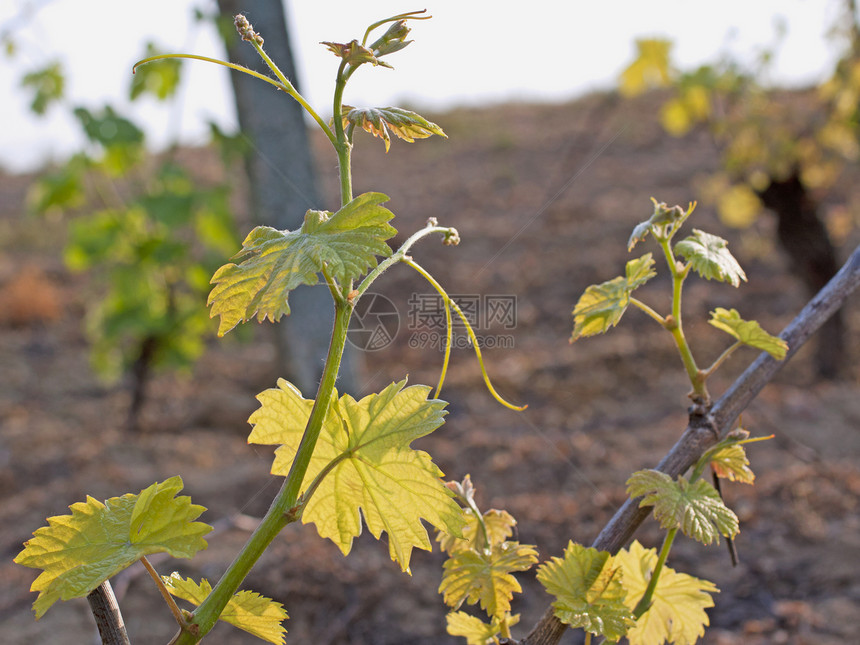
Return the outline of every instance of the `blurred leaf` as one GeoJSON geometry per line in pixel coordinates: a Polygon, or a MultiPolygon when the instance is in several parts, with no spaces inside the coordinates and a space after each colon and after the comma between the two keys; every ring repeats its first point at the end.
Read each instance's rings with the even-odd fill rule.
{"type": "Polygon", "coordinates": [[[651,252],[626,264],[626,277],[618,277],[598,285],[589,286],[580,298],[573,311],[575,326],[572,334],[571,341],[605,332],[617,324],[629,304],[632,291],[644,284],[657,273],[652,269],[654,262],[651,252]]]}
{"type": "Polygon", "coordinates": [[[28,73],[21,79],[21,86],[34,92],[33,100],[30,105],[31,110],[38,115],[44,115],[50,106],[64,97],[65,83],[65,78],[60,62],[54,62],[42,69],[28,73]]]}
{"type": "Polygon", "coordinates": [[[762,209],[762,203],[749,184],[732,184],[719,194],[717,201],[717,210],[721,221],[728,226],[736,228],[747,228],[752,225],[762,209]]]}
{"type": "Polygon", "coordinates": [[[771,335],[762,329],[758,322],[743,320],[735,309],[727,310],[718,306],[711,314],[710,324],[715,327],[727,333],[746,345],[765,351],[778,360],[784,360],[789,345],[782,339],[771,335]]]}
{"type": "Polygon", "coordinates": [[[426,138],[435,135],[448,138],[439,126],[426,120],[415,112],[395,107],[377,108],[353,108],[349,106],[343,106],[343,121],[344,127],[349,125],[358,126],[374,136],[384,139],[386,153],[390,146],[389,130],[399,138],[411,143],[416,139],[426,138]]]}
{"type": "MultiPolygon", "coordinates": [[[[713,583],[680,573],[664,565],[661,571],[650,607],[626,634],[630,645],[652,645],[666,642],[678,645],[693,645],[704,633],[704,627],[710,623],[705,609],[714,605],[710,594],[719,591],[713,583]]],[[[627,607],[632,611],[644,594],[653,573],[658,557],[655,549],[646,549],[635,539],[628,549],[623,549],[613,559],[623,572],[623,585],[627,592],[626,601],[627,607]]]]}
{"type": "MultiPolygon", "coordinates": [[[[133,75],[128,97],[133,101],[145,94],[150,94],[160,101],[173,97],[178,89],[181,78],[181,60],[171,58],[151,62],[136,69],[133,75]]],[[[145,54],[139,57],[141,59],[151,57],[163,53],[151,42],[147,42],[145,54]]]]}
{"type": "Polygon", "coordinates": [[[676,481],[664,473],[650,469],[635,472],[627,481],[627,493],[631,498],[642,497],[640,508],[652,506],[654,515],[663,529],[680,529],[685,535],[706,545],[719,541],[719,535],[732,538],[739,532],[737,516],[725,505],[719,494],[710,483],[703,479],[698,479],[692,483],[680,476],[676,481]]]}
{"type": "Polygon", "coordinates": [[[624,603],[626,593],[621,581],[621,573],[608,552],[582,546],[570,541],[562,558],[555,557],[540,566],[537,575],[538,580],[555,599],[552,603],[555,615],[561,622],[575,628],[581,628],[590,633],[603,636],[609,640],[619,640],[634,623],[633,614],[624,603]]]}
{"type": "MultiPolygon", "coordinates": [[[[288,617],[283,605],[257,593],[243,590],[233,595],[218,618],[267,642],[282,645],[285,641],[286,630],[282,624],[288,617]]],[[[172,595],[199,606],[212,591],[211,585],[204,577],[199,584],[189,578],[183,579],[177,572],[169,576],[162,576],[165,585],[172,595]]]]}
{"type": "Polygon", "coordinates": [[[86,201],[84,178],[89,163],[84,155],[78,153],[57,170],[48,172],[39,176],[31,187],[27,199],[31,210],[38,214],[45,214],[62,213],[83,206],[86,201]]]}
{"type": "Polygon", "coordinates": [[[637,50],[635,60],[621,73],[619,85],[621,93],[627,96],[635,96],[653,87],[666,87],[672,83],[672,72],[670,64],[670,52],[673,45],[670,41],[662,39],[639,39],[635,42],[637,50]]]}
{"type": "Polygon", "coordinates": [[[212,278],[213,288],[210,295],[211,316],[221,316],[218,335],[222,336],[238,324],[256,317],[259,323],[267,319],[275,322],[290,311],[288,293],[302,284],[315,285],[324,265],[343,286],[377,264],[376,256],[388,257],[392,251],[385,242],[397,232],[388,223],[394,214],[380,205],[390,198],[380,193],[366,193],[357,197],[333,214],[326,211],[307,211],[302,227],[295,231],[280,231],[270,227],[257,227],[245,239],[242,250],[235,257],[240,264],[231,263],[221,267],[212,278]]]}
{"type": "Polygon", "coordinates": [[[38,529],[15,559],[18,564],[43,570],[32,584],[31,591],[38,591],[39,595],[33,606],[38,619],[57,601],[85,596],[103,582],[147,554],[165,552],[176,558],[189,558],[208,545],[202,536],[212,530],[211,526],[194,521],[205,509],[201,506],[192,504],[187,496],[175,497],[184,485],[180,477],[173,477],[160,484],[153,484],[138,495],[128,494],[99,502],[91,497],[70,507],[73,514],[48,518],[48,526],[38,529]]]}
{"type": "Polygon", "coordinates": [[[713,279],[728,283],[735,287],[740,285],[741,280],[746,281],[746,275],[728,249],[728,244],[724,239],[694,228],[692,235],[677,243],[674,248],[675,252],[685,258],[699,275],[708,280],[713,279]]]}
{"type": "Polygon", "coordinates": [[[92,142],[101,146],[104,152],[101,162],[102,167],[109,175],[118,176],[126,172],[141,159],[144,151],[144,133],[135,124],[116,113],[111,107],[107,106],[99,113],[93,113],[83,107],[75,108],[74,113],[80,122],[88,139],[92,142]]]}

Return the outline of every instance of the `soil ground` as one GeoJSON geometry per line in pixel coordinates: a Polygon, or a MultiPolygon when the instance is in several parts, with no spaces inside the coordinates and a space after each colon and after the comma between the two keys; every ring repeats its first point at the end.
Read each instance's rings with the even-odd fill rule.
{"type": "MultiPolygon", "coordinates": [[[[701,181],[719,162],[706,133],[672,140],[654,123],[655,99],[626,102],[601,94],[563,105],[513,105],[430,116],[449,136],[408,145],[396,140],[386,157],[379,142],[362,137],[356,145],[355,191],[386,191],[401,240],[432,217],[461,231],[459,248],[424,240],[412,253],[454,295],[516,296],[516,324],[509,330],[500,323],[478,331],[498,345],[484,351],[490,375],[503,396],[530,405],[522,414],[502,408],[488,396],[470,350],[455,350],[443,397],[450,402],[447,423],[420,443],[452,480],[471,473],[482,508],[505,508],[518,519],[518,539],[537,545],[543,560],[561,553],[569,539],[589,544],[624,498],[624,482],[631,471],[655,465],[684,429],[687,387],[675,349],[655,323],[633,310],[609,334],[569,345],[572,307],[585,287],[623,273],[629,231],[651,213],[650,196],[674,205],[701,198],[701,181]]],[[[280,480],[269,475],[271,450],[245,444],[256,393],[274,385],[278,375],[269,329],[258,328],[249,342],[215,341],[190,376],[161,375],[154,381],[138,433],[124,429],[128,388],[102,385],[89,369],[82,320],[91,292],[84,276],[70,274],[62,264],[63,223],[26,217],[25,196],[33,176],[0,176],[0,561],[0,641],[7,643],[94,643],[94,624],[83,599],[56,604],[38,623],[32,617],[29,587],[36,573],[10,562],[33,531],[88,494],[102,500],[181,474],[192,500],[209,508],[203,519],[218,526],[208,549],[191,562],[153,559],[160,571],[217,579],[277,489],[280,480]]],[[[854,643],[860,630],[860,370],[860,308],[856,295],[846,308],[848,373],[838,383],[815,380],[813,345],[800,351],[743,415],[744,427],[775,439],[750,448],[756,486],[727,485],[724,494],[743,522],[737,545],[742,563],[733,569],[724,547],[703,548],[687,540],[677,541],[668,565],[719,585],[705,644],[854,643]]],[[[347,559],[309,525],[286,529],[251,574],[245,586],[283,602],[289,612],[287,642],[368,644],[447,643],[443,606],[438,593],[442,559],[439,553],[415,552],[409,577],[389,560],[387,546],[363,534],[347,559]]],[[[715,306],[732,307],[776,333],[802,308],[807,298],[773,242],[771,217],[764,216],[743,233],[721,225],[711,204],[701,202],[692,225],[724,236],[750,278],[740,289],[691,278],[685,302],[686,325],[703,364],[719,355],[727,339],[704,322],[715,306]]],[[[410,301],[433,291],[402,266],[379,280],[374,290],[390,299],[400,313],[400,332],[383,350],[362,352],[356,398],[409,375],[409,382],[435,384],[443,355],[410,323],[410,301]]],[[[151,582],[134,566],[114,581],[134,645],[165,644],[176,629],[151,582]]],[[[857,176],[846,176],[822,205],[845,258],[857,243],[856,227],[838,226],[858,210],[857,176]]],[[[550,601],[527,573],[513,609],[522,615],[522,637],[550,601]]],[[[717,396],[756,355],[752,350],[737,352],[711,386],[717,396]]],[[[666,271],[641,290],[641,299],[665,310],[666,271]]],[[[259,642],[226,625],[219,625],[206,642],[231,644],[259,642]]],[[[218,173],[216,155],[202,149],[184,153],[200,172],[218,173]]],[[[320,144],[319,161],[330,203],[334,201],[333,159],[320,144]]],[[[636,535],[647,546],[659,546],[659,533],[651,520],[636,535]]]]}

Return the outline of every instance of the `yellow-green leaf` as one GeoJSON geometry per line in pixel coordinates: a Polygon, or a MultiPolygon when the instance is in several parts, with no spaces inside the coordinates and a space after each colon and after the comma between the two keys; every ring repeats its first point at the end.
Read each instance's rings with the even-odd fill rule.
{"type": "Polygon", "coordinates": [[[447,632],[453,636],[460,636],[467,639],[467,645],[488,645],[492,643],[498,643],[497,635],[500,633],[502,620],[509,627],[519,623],[520,614],[512,615],[508,614],[501,619],[495,617],[491,619],[490,623],[485,623],[478,618],[461,611],[449,613],[446,618],[447,622],[447,632]]]}
{"type": "Polygon", "coordinates": [[[749,467],[749,462],[744,448],[740,443],[736,443],[722,447],[710,456],[710,464],[715,474],[719,477],[743,483],[753,484],[755,479],[755,475],[749,467]]]}
{"type": "Polygon", "coordinates": [[[653,506],[654,515],[664,529],[678,528],[686,535],[706,545],[715,542],[719,542],[719,534],[732,539],[739,531],[738,518],[723,502],[719,494],[710,483],[703,479],[698,479],[692,483],[680,476],[676,481],[664,473],[650,469],[634,472],[627,481],[627,491],[631,498],[643,496],[640,507],[653,506]]]}
{"type": "Polygon", "coordinates": [[[446,604],[455,609],[459,608],[463,602],[470,604],[480,603],[481,608],[491,617],[500,617],[510,610],[510,603],[514,593],[519,593],[522,589],[512,572],[528,570],[537,560],[537,552],[533,546],[520,544],[516,542],[505,542],[487,551],[460,551],[453,554],[443,565],[444,571],[439,590],[446,604]]]}
{"type": "Polygon", "coordinates": [[[741,281],[747,281],[746,275],[736,260],[728,250],[728,243],[724,239],[694,228],[692,235],[677,243],[674,248],[675,252],[685,258],[699,275],[708,280],[713,279],[728,283],[735,287],[739,286],[741,281]]]}
{"type": "Polygon", "coordinates": [[[311,210],[306,213],[303,225],[297,231],[282,231],[269,227],[257,227],[245,239],[242,250],[235,258],[240,264],[230,263],[218,269],[211,281],[214,286],[209,296],[210,316],[221,316],[218,334],[223,335],[239,323],[256,318],[260,323],[267,318],[273,322],[290,313],[288,293],[302,284],[315,285],[324,266],[342,286],[377,264],[376,256],[388,256],[392,252],[385,241],[397,233],[388,223],[394,213],[380,205],[389,199],[382,193],[365,193],[355,198],[335,213],[311,210]]]}
{"type": "Polygon", "coordinates": [[[483,521],[489,543],[487,545],[479,520],[471,509],[463,509],[465,523],[462,530],[462,538],[440,532],[437,538],[442,549],[450,555],[458,551],[469,550],[478,551],[504,543],[512,534],[517,522],[508,512],[503,510],[491,509],[483,513],[483,521]]]}
{"type": "Polygon", "coordinates": [[[629,304],[632,291],[645,283],[657,273],[652,269],[654,262],[651,252],[639,258],[628,262],[626,266],[626,276],[616,278],[598,285],[589,286],[580,298],[573,311],[575,324],[571,339],[572,343],[580,338],[603,333],[618,323],[629,304]]]}
{"type": "Polygon", "coordinates": [[[33,606],[38,619],[56,601],[85,596],[106,580],[148,554],[166,552],[177,558],[189,558],[208,545],[202,536],[212,530],[212,526],[194,521],[205,509],[201,506],[192,504],[188,496],[175,497],[184,485],[178,476],[144,489],[139,495],[129,494],[108,499],[103,504],[91,497],[70,507],[72,514],[48,518],[48,526],[38,529],[15,559],[18,564],[43,570],[31,586],[31,591],[38,591],[39,595],[33,606]]]}
{"type": "MultiPolygon", "coordinates": [[[[676,571],[667,566],[663,566],[652,599],[652,605],[626,634],[630,645],[652,645],[666,642],[678,645],[693,645],[704,633],[704,627],[710,623],[705,610],[714,604],[710,594],[720,592],[714,584],[676,571]]],[[[620,551],[613,560],[623,571],[623,585],[627,592],[626,603],[630,611],[634,609],[646,590],[658,558],[656,549],[646,549],[635,540],[628,549],[620,551]]]]}
{"type": "MultiPolygon", "coordinates": [[[[289,618],[282,604],[254,592],[243,590],[233,595],[218,618],[265,641],[279,645],[284,645],[286,630],[282,623],[289,618]]],[[[190,579],[183,579],[177,572],[169,576],[162,576],[165,585],[172,595],[199,606],[212,591],[211,585],[205,577],[199,584],[190,579]]]]}
{"type": "Polygon", "coordinates": [[[417,139],[438,135],[447,138],[441,127],[425,119],[415,112],[395,107],[375,108],[356,108],[344,105],[342,118],[344,127],[351,125],[360,127],[372,135],[383,139],[386,152],[390,149],[390,139],[389,130],[399,138],[410,143],[417,139]]]}
{"type": "MultiPolygon", "coordinates": [[[[431,551],[432,546],[421,519],[438,528],[459,536],[463,522],[462,511],[441,479],[442,473],[427,453],[409,448],[411,442],[432,432],[443,423],[445,401],[427,399],[430,389],[426,386],[405,387],[405,379],[358,401],[346,394],[331,405],[303,484],[306,489],[324,469],[328,469],[301,516],[304,523],[315,523],[321,536],[332,539],[346,555],[350,550],[353,538],[361,533],[360,510],[371,533],[378,539],[383,531],[388,534],[390,555],[407,571],[413,546],[431,551]]],[[[248,440],[253,443],[278,444],[272,474],[287,475],[314,402],[303,399],[296,389],[284,381],[279,381],[279,389],[266,391],[257,397],[263,406],[248,419],[255,426],[248,440]]]]}
{"type": "Polygon", "coordinates": [[[549,594],[556,598],[553,603],[555,615],[561,622],[613,640],[619,640],[634,623],[632,611],[625,605],[625,591],[621,581],[621,574],[610,553],[570,542],[565,550],[563,558],[554,557],[538,569],[537,578],[549,594]]]}
{"type": "Polygon", "coordinates": [[[711,314],[710,324],[715,327],[727,333],[746,345],[765,351],[778,360],[784,360],[788,349],[787,343],[782,339],[772,335],[763,330],[757,321],[747,321],[741,318],[737,310],[718,307],[711,314]]]}

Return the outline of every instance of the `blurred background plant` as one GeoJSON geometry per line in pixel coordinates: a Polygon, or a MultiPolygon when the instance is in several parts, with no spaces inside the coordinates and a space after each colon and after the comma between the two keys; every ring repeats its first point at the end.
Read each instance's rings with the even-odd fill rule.
{"type": "MultiPolygon", "coordinates": [[[[97,374],[110,384],[127,375],[131,394],[127,422],[130,428],[136,428],[151,374],[158,370],[188,370],[201,354],[212,329],[205,306],[211,273],[239,246],[227,180],[204,186],[177,159],[178,146],[174,145],[156,159],[148,156],[143,128],[107,104],[99,109],[68,105],[64,97],[64,72],[57,61],[23,75],[22,88],[32,93],[31,109],[40,116],[55,108],[71,111],[85,136],[86,146],[63,163],[37,178],[29,193],[30,211],[45,218],[47,226],[69,226],[63,260],[71,271],[88,273],[92,279],[85,320],[86,334],[91,346],[91,362],[97,374]]],[[[169,60],[146,66],[133,76],[128,90],[131,101],[147,96],[164,103],[176,102],[181,78],[181,61],[169,60]]],[[[223,163],[229,167],[241,147],[240,139],[226,135],[212,125],[212,141],[221,147],[223,163]]],[[[152,55],[159,50],[149,42],[144,55],[152,55]]]]}
{"type": "MultiPolygon", "coordinates": [[[[824,217],[822,203],[846,167],[860,160],[860,33],[855,0],[844,0],[841,14],[830,35],[842,52],[829,77],[815,88],[796,94],[768,88],[769,73],[778,54],[784,29],[778,28],[776,43],[761,50],[755,63],[746,66],[730,55],[688,71],[679,70],[672,61],[672,41],[663,39],[638,40],[636,58],[620,75],[619,88],[623,95],[631,97],[653,88],[669,88],[658,117],[664,129],[673,136],[684,137],[699,126],[705,126],[720,154],[722,169],[708,177],[700,191],[705,201],[714,203],[723,222],[737,228],[748,228],[767,210],[776,217],[776,239],[789,259],[791,271],[801,280],[810,296],[823,287],[841,265],[837,246],[858,223],[847,208],[833,209],[824,217]]],[[[820,377],[837,378],[845,368],[845,330],[843,318],[837,314],[820,336],[816,365],[820,377]]]]}

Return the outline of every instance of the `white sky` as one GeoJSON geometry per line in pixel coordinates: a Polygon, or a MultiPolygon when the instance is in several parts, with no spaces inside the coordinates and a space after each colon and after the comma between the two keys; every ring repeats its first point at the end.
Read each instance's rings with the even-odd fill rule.
{"type": "MultiPolygon", "coordinates": [[[[665,36],[675,40],[675,57],[683,69],[712,60],[725,49],[748,58],[774,42],[777,18],[783,18],[789,31],[781,47],[773,82],[798,85],[821,80],[836,55],[825,37],[838,16],[843,0],[723,0],[719,3],[690,0],[588,0],[378,0],[362,3],[345,0],[286,0],[300,84],[306,97],[319,112],[328,115],[336,58],[318,43],[323,40],[342,42],[361,37],[370,22],[405,11],[427,8],[432,20],[411,23],[413,44],[389,58],[396,70],[365,67],[351,79],[345,102],[356,105],[396,105],[400,103],[431,109],[514,100],[566,100],[591,90],[611,88],[633,54],[636,37],[665,36]]],[[[152,145],[163,145],[179,131],[184,142],[203,143],[209,119],[233,130],[235,117],[226,69],[199,61],[186,61],[181,107],[172,110],[145,99],[128,108],[127,95],[133,62],[142,57],[146,40],[154,40],[161,50],[225,57],[213,30],[192,25],[191,7],[213,10],[215,0],[0,0],[0,32],[15,28],[12,18],[42,5],[13,32],[19,51],[13,59],[0,57],[0,166],[10,171],[25,170],[80,147],[82,139],[68,110],[54,109],[47,118],[36,119],[29,113],[27,97],[17,86],[23,73],[59,58],[66,69],[68,104],[96,109],[108,103],[144,122],[152,145]]],[[[255,0],[246,0],[246,12],[253,24],[255,0]]],[[[265,37],[265,25],[254,25],[265,37]]]]}

